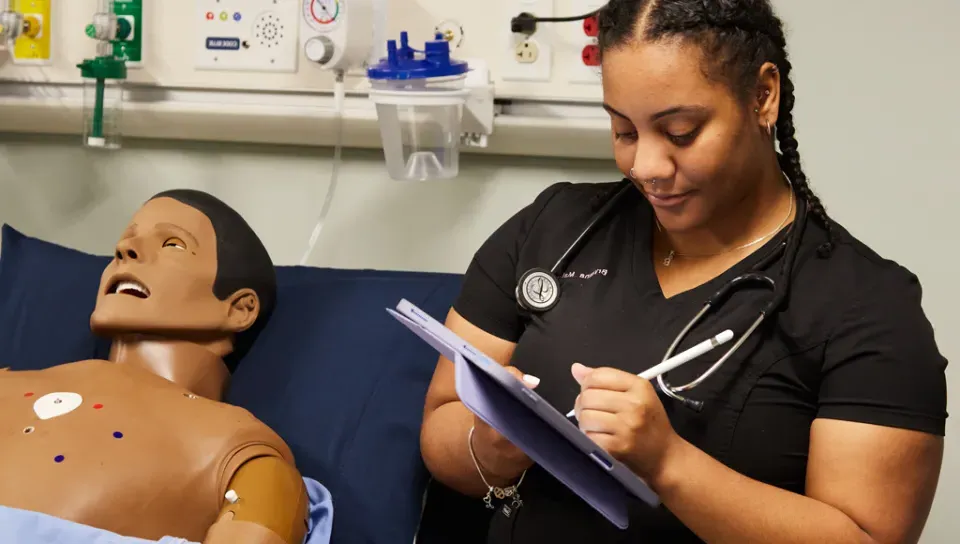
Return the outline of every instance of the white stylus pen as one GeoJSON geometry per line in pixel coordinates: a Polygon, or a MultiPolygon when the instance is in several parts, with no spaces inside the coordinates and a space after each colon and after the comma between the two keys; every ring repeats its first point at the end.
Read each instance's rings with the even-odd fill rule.
{"type": "MultiPolygon", "coordinates": [[[[652,380],[663,374],[672,370],[696,358],[733,339],[734,335],[733,330],[725,330],[719,334],[696,345],[637,375],[646,380],[652,380]]],[[[573,417],[575,414],[575,409],[568,412],[567,417],[573,417]]]]}

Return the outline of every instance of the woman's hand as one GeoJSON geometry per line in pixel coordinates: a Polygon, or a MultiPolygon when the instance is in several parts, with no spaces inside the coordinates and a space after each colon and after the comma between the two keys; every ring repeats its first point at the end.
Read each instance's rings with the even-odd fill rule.
{"type": "Polygon", "coordinates": [[[581,386],[581,392],[575,403],[575,411],[580,429],[605,450],[649,483],[656,480],[669,453],[681,440],[672,427],[655,390],[650,382],[633,374],[611,368],[589,368],[577,363],[572,366],[572,374],[581,386]]]}
{"type": "MultiPolygon", "coordinates": [[[[522,451],[474,414],[474,433],[472,446],[486,478],[494,485],[502,484],[509,485],[533,464],[532,460],[522,451]]],[[[531,389],[536,387],[540,380],[533,376],[525,375],[514,367],[508,366],[504,368],[531,389]]]]}

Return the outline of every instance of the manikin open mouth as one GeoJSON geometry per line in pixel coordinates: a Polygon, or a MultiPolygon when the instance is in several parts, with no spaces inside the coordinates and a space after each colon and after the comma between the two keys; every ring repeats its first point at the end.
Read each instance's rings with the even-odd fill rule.
{"type": "Polygon", "coordinates": [[[135,280],[129,279],[118,279],[113,282],[108,290],[107,294],[117,294],[133,296],[142,299],[147,299],[150,295],[149,290],[141,283],[135,280]]]}

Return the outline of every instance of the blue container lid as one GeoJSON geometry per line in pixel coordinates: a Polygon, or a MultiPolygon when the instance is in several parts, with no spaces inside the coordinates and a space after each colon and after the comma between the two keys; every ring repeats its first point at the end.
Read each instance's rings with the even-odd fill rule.
{"type": "Polygon", "coordinates": [[[385,80],[408,80],[455,76],[464,74],[470,69],[465,61],[451,60],[449,44],[440,34],[435,35],[435,40],[426,42],[424,51],[420,52],[410,47],[408,43],[408,32],[402,31],[400,37],[400,45],[398,49],[396,40],[387,40],[388,56],[375,65],[368,68],[367,74],[370,79],[385,80]],[[422,53],[419,57],[416,53],[422,53]]]}

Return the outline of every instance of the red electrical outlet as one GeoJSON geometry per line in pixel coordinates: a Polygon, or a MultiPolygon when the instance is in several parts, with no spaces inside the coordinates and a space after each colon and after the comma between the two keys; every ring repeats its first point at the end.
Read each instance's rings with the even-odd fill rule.
{"type": "Polygon", "coordinates": [[[585,34],[590,37],[597,37],[599,32],[599,28],[598,19],[596,15],[584,19],[583,25],[583,29],[585,34]]]}
{"type": "Polygon", "coordinates": [[[589,44],[582,49],[582,57],[583,63],[587,66],[600,66],[600,50],[598,45],[594,44],[589,44]]]}

